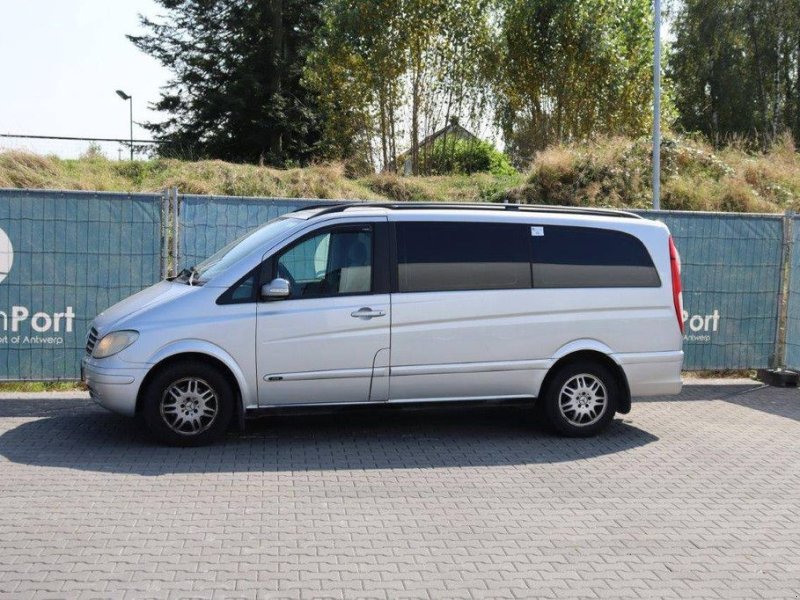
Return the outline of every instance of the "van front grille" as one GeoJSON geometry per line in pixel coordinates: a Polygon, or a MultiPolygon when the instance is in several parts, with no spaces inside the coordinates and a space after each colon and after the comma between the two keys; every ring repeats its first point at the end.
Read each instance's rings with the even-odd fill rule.
{"type": "Polygon", "coordinates": [[[87,354],[91,355],[95,346],[97,342],[97,338],[98,334],[97,330],[93,327],[91,327],[87,336],[86,346],[86,350],[87,354]]]}

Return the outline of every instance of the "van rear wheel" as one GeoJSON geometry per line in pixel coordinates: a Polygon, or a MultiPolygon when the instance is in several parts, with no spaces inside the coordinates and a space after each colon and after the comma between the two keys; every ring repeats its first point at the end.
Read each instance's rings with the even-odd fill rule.
{"type": "Polygon", "coordinates": [[[161,442],[176,446],[199,446],[211,443],[223,436],[230,423],[233,411],[233,391],[226,379],[215,367],[205,364],[186,361],[168,366],[155,375],[145,391],[143,410],[144,419],[151,433],[161,442]]]}
{"type": "Polygon", "coordinates": [[[570,437],[587,437],[595,435],[607,427],[612,420],[617,408],[620,391],[615,377],[604,365],[590,361],[579,361],[565,365],[558,370],[545,391],[543,410],[550,424],[558,433],[570,437]]]}

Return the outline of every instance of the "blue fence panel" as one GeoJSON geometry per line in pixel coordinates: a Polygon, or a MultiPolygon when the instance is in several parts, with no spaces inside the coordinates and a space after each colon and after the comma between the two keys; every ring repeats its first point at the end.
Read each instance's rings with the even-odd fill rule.
{"type": "Polygon", "coordinates": [[[0,190],[0,380],[49,379],[74,379],[79,377],[79,364],[89,323],[98,313],[125,297],[158,281],[160,274],[161,195],[44,191],[0,190]]]}
{"type": "Polygon", "coordinates": [[[658,212],[640,212],[643,216],[664,222],[670,229],[681,256],[685,326],[684,349],[686,354],[684,368],[688,370],[717,369],[751,369],[771,366],[775,351],[782,266],[783,238],[783,218],[779,215],[761,215],[662,211],[658,212]]]}
{"type": "Polygon", "coordinates": [[[787,367],[796,370],[800,370],[800,216],[793,216],[791,220],[792,242],[792,250],[790,258],[789,275],[789,291],[785,338],[785,362],[787,367]]]}
{"type": "Polygon", "coordinates": [[[302,199],[281,199],[219,196],[180,195],[179,216],[179,261],[181,268],[197,264],[232,241],[272,219],[300,208],[319,205],[331,201],[302,199]]]}

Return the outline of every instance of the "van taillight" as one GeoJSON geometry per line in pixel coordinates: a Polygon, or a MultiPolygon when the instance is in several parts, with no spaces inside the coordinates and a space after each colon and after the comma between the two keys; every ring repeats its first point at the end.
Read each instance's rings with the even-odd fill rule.
{"type": "Polygon", "coordinates": [[[672,283],[673,301],[677,319],[681,333],[684,334],[683,309],[681,275],[681,265],[680,256],[671,236],[669,238],[669,245],[672,283]]]}

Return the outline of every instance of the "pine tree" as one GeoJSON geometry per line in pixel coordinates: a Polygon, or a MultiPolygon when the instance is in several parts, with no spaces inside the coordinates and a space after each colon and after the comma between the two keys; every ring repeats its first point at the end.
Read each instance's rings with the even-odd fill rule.
{"type": "Polygon", "coordinates": [[[157,59],[173,73],[155,108],[170,115],[162,122],[145,124],[157,140],[162,140],[161,153],[190,158],[214,158],[242,162],[260,162],[273,165],[304,164],[313,157],[321,133],[316,98],[303,84],[301,78],[306,56],[320,23],[321,0],[157,0],[167,13],[155,20],[141,16],[147,34],[127,37],[141,50],[157,59]]]}

